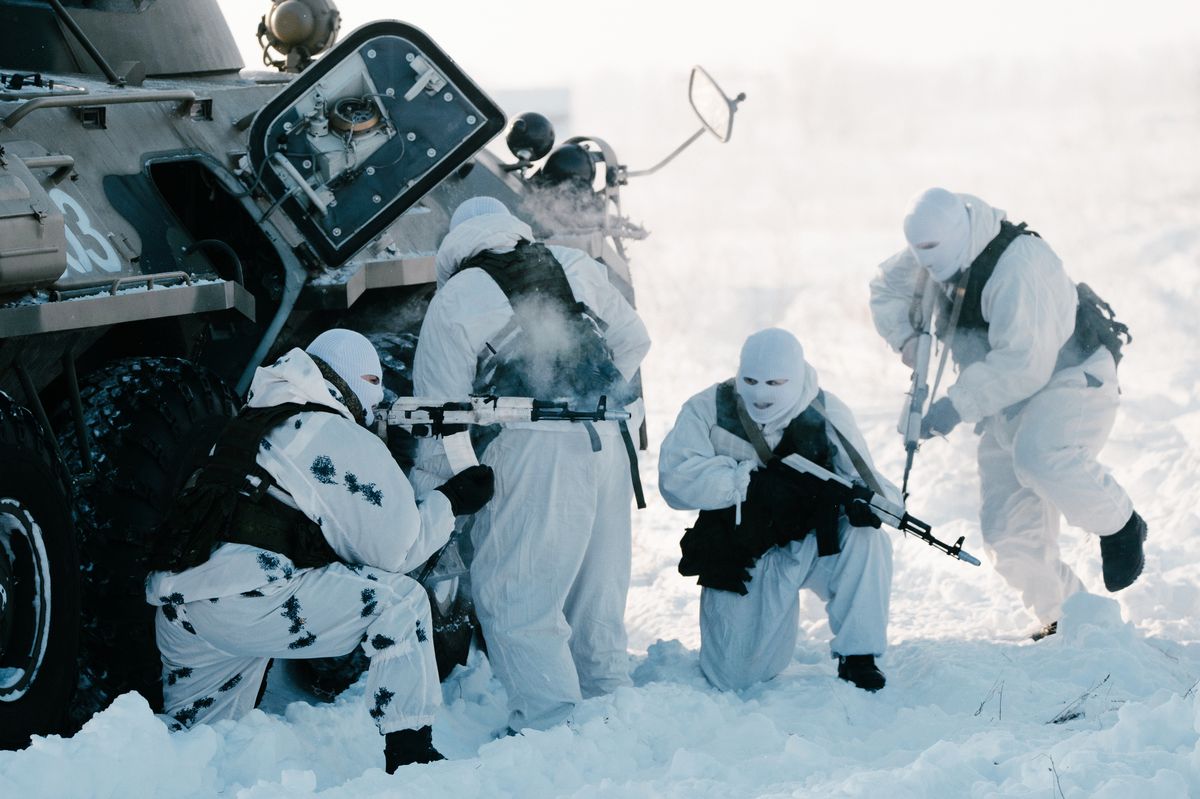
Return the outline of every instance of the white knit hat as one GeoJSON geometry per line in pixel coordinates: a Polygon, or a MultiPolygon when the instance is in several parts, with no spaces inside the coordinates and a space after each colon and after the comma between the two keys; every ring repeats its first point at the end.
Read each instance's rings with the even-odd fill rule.
{"type": "Polygon", "coordinates": [[[306,349],[307,353],[324,361],[339,375],[356,395],[367,415],[367,425],[373,420],[373,408],[383,400],[382,369],[377,351],[368,339],[361,334],[350,330],[336,328],[325,331],[312,341],[306,349]],[[362,376],[373,376],[380,379],[379,383],[373,384],[364,380],[362,376]]]}
{"type": "Polygon", "coordinates": [[[918,197],[904,220],[904,233],[911,250],[918,261],[929,270],[932,276],[939,281],[949,280],[958,271],[968,265],[966,261],[971,237],[970,221],[966,205],[959,196],[942,188],[931,188],[918,197]]]}
{"type": "Polygon", "coordinates": [[[454,230],[461,223],[479,216],[494,214],[510,215],[509,209],[499,200],[489,196],[474,196],[462,202],[453,213],[450,222],[450,230],[454,230]]]}

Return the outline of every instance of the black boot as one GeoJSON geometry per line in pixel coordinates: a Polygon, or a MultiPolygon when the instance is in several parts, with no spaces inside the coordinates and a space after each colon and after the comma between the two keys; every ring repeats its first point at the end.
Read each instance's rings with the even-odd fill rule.
{"type": "Polygon", "coordinates": [[[876,666],[873,655],[852,655],[850,656],[839,656],[838,677],[843,680],[853,683],[856,687],[873,693],[883,688],[886,682],[885,676],[876,666]]]}
{"type": "Polygon", "coordinates": [[[1124,526],[1117,532],[1100,538],[1104,582],[1108,592],[1115,592],[1130,586],[1138,577],[1144,568],[1144,556],[1143,543],[1147,536],[1147,525],[1135,511],[1124,526]]]}
{"type": "Polygon", "coordinates": [[[403,730],[387,733],[385,737],[385,767],[388,774],[393,774],[399,767],[415,763],[428,763],[446,759],[433,746],[431,725],[414,730],[403,730]]]}
{"type": "Polygon", "coordinates": [[[1032,641],[1036,642],[1055,634],[1057,631],[1057,621],[1053,621],[1031,634],[1030,637],[1032,641]]]}

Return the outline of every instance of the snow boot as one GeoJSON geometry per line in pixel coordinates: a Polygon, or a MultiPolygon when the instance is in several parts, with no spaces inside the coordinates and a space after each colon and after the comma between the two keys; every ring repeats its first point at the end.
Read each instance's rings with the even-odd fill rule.
{"type": "Polygon", "coordinates": [[[1104,584],[1109,592],[1119,591],[1131,585],[1142,572],[1144,565],[1144,554],[1143,543],[1147,536],[1147,525],[1135,511],[1124,526],[1117,532],[1100,538],[1104,584]]]}
{"type": "Polygon", "coordinates": [[[415,763],[432,763],[446,758],[434,748],[432,741],[432,727],[428,725],[415,730],[408,729],[391,732],[385,735],[385,767],[388,774],[393,774],[399,767],[415,763]]]}
{"type": "Polygon", "coordinates": [[[1039,641],[1057,633],[1057,621],[1053,621],[1034,632],[1030,635],[1030,639],[1035,642],[1039,641]]]}
{"type": "Polygon", "coordinates": [[[852,655],[850,656],[839,656],[839,663],[837,672],[840,679],[853,683],[856,687],[873,693],[883,688],[886,682],[885,676],[876,666],[873,655],[852,655]]]}

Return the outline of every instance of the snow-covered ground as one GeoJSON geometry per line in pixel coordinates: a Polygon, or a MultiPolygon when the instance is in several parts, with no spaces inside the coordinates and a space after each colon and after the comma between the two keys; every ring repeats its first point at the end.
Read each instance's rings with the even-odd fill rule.
{"type": "MultiPolygon", "coordinates": [[[[601,796],[1200,797],[1200,320],[1200,59],[1196,47],[1116,56],[965,60],[951,68],[821,56],[798,57],[788,70],[717,72],[726,89],[749,94],[729,145],[703,140],[668,170],[627,187],[627,208],[655,234],[633,250],[640,305],[656,342],[645,369],[652,447],[642,463],[651,507],[635,515],[633,584],[627,613],[635,687],[581,705],[569,726],[495,740],[505,725],[503,693],[481,658],[448,682],[434,740],[450,760],[385,776],[379,740],[355,686],[332,705],[299,703],[171,735],[137,695],[125,695],[70,740],[38,739],[27,751],[0,754],[0,797],[151,797],[601,796]],[[690,515],[671,511],[655,494],[656,449],[683,399],[733,371],[742,339],[757,328],[779,324],[797,333],[827,386],[854,407],[879,465],[897,480],[904,461],[894,426],[908,374],[872,331],[866,286],[877,263],[902,245],[899,220],[911,195],[935,184],[979,194],[1044,234],[1076,280],[1088,282],[1113,304],[1136,338],[1122,365],[1124,404],[1105,456],[1151,526],[1145,575],[1115,598],[1102,592],[1097,541],[1075,529],[1063,530],[1064,555],[1096,593],[1069,602],[1058,635],[1034,645],[1022,638],[1035,624],[992,569],[955,562],[915,541],[898,539],[886,690],[871,696],[835,679],[822,607],[809,596],[802,605],[804,636],[787,671],[769,683],[732,695],[710,689],[697,668],[699,588],[676,573],[677,543],[690,515]]],[[[573,89],[575,131],[601,134],[636,168],[653,161],[691,131],[682,81],[617,72],[573,89]]],[[[961,430],[919,452],[910,505],[944,540],[966,535],[967,549],[981,555],[973,435],[961,430]]]]}

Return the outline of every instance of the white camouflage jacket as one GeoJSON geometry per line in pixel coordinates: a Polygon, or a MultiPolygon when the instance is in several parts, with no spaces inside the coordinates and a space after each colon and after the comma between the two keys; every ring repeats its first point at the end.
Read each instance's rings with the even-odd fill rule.
{"type": "MultiPolygon", "coordinates": [[[[412,571],[447,541],[455,522],[447,497],[436,491],[417,504],[411,485],[382,440],[354,421],[335,388],[326,382],[309,356],[301,349],[293,349],[270,367],[257,369],[249,394],[249,407],[268,407],[286,403],[314,403],[329,407],[335,413],[305,412],[297,414],[269,433],[261,442],[256,461],[272,475],[282,492],[272,488],[271,495],[297,508],[319,525],[331,547],[345,562],[401,573],[412,571]]],[[[225,543],[216,548],[207,562],[179,573],[155,572],[147,577],[146,594],[150,604],[217,598],[255,590],[302,572],[283,556],[248,545],[225,543]]]]}

